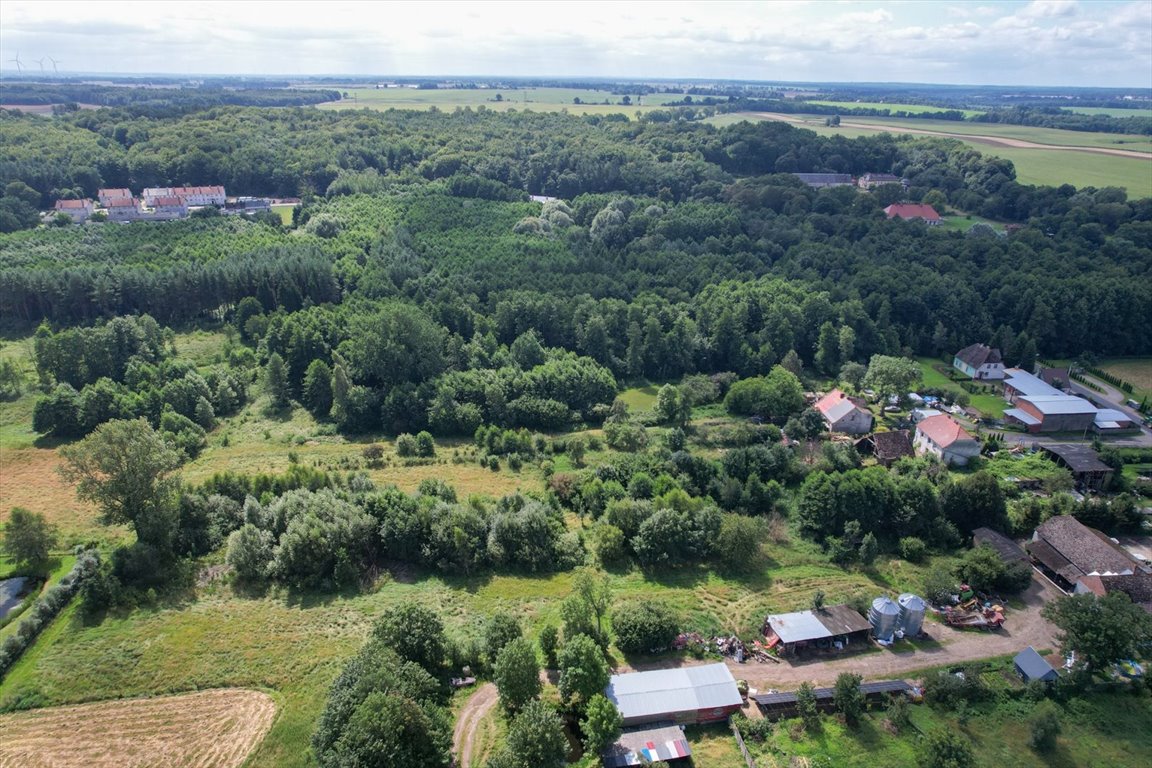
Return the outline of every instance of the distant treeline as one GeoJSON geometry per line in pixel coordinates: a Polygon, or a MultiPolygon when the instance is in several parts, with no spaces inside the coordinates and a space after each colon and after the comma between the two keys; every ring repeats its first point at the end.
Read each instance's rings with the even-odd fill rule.
{"type": "Polygon", "coordinates": [[[247,106],[270,107],[305,106],[341,99],[341,93],[335,90],[239,87],[215,83],[211,86],[191,87],[130,87],[101,85],[89,83],[16,83],[6,83],[0,94],[0,106],[9,107],[16,105],[42,106],[58,104],[88,104],[108,107],[125,108],[134,114],[151,116],[174,115],[221,106],[247,106]]]}

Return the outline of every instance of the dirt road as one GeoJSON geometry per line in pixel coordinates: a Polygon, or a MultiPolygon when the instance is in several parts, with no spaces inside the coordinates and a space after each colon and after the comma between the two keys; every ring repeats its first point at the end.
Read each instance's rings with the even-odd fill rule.
{"type": "MultiPolygon", "coordinates": [[[[1152,153],[1103,147],[1044,144],[1006,137],[979,135],[898,127],[894,125],[882,125],[841,120],[840,127],[891,133],[901,133],[952,138],[983,143],[996,146],[1031,149],[1039,149],[1084,152],[1147,160],[1152,162],[1152,153]]],[[[807,123],[806,119],[792,115],[777,113],[754,112],[748,114],[761,118],[803,125],[807,123]]]]}
{"type": "Polygon", "coordinates": [[[471,768],[473,747],[476,733],[481,723],[498,700],[498,693],[495,684],[485,683],[479,687],[463,706],[457,718],[453,736],[453,751],[456,757],[456,768],[471,768]]]}
{"type": "MultiPolygon", "coordinates": [[[[1017,652],[1030,645],[1038,649],[1056,649],[1055,628],[1040,615],[1040,609],[1046,600],[1053,600],[1062,593],[1039,575],[1034,574],[1032,584],[1022,596],[1026,608],[1008,611],[1005,628],[996,632],[966,631],[956,630],[936,622],[926,622],[926,630],[940,645],[931,649],[901,652],[883,651],[879,653],[857,654],[838,658],[784,662],[778,664],[751,662],[739,664],[732,660],[726,661],[734,677],[746,680],[750,687],[761,691],[772,688],[790,690],[805,681],[820,685],[832,684],[840,672],[851,672],[862,675],[865,680],[898,677],[909,671],[937,666],[958,664],[1017,652]]],[[[655,664],[642,669],[658,668],[663,665],[655,664]]]]}

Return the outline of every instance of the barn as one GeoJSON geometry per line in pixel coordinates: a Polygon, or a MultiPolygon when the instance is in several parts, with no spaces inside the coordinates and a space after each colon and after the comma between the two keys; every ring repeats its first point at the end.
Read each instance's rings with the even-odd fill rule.
{"type": "Polygon", "coordinates": [[[722,721],[742,707],[743,701],[731,672],[723,662],[713,664],[613,675],[605,692],[606,697],[616,705],[623,719],[624,727],[663,722],[681,724],[692,724],[722,721]]]}
{"type": "Polygon", "coordinates": [[[813,647],[817,648],[841,650],[847,647],[853,642],[866,643],[871,624],[849,605],[841,604],[817,609],[783,614],[768,615],[762,630],[769,647],[779,646],[781,654],[789,654],[813,647]]]}
{"type": "MultiPolygon", "coordinates": [[[[773,719],[796,716],[798,712],[798,698],[796,692],[775,692],[751,696],[766,717],[773,719]]],[[[892,680],[862,683],[860,689],[868,706],[886,703],[891,696],[912,694],[913,690],[911,685],[901,680],[892,680]]],[[[827,712],[834,711],[835,688],[816,688],[813,692],[818,708],[827,712]]]]}

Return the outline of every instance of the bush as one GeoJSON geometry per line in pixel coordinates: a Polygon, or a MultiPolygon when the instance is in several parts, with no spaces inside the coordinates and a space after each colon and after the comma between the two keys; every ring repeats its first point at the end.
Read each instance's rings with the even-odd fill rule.
{"type": "Polygon", "coordinates": [[[919,563],[923,562],[927,555],[927,545],[920,539],[916,537],[906,537],[899,540],[899,546],[900,554],[903,559],[912,563],[919,563]]]}
{"type": "Polygon", "coordinates": [[[434,439],[432,435],[426,431],[422,431],[417,434],[415,439],[416,443],[416,455],[422,457],[431,457],[435,456],[436,450],[434,439]]]}
{"type": "Polygon", "coordinates": [[[1047,753],[1055,749],[1058,736],[1061,730],[1058,708],[1052,701],[1043,701],[1038,704],[1029,720],[1030,736],[1029,742],[1031,747],[1038,752],[1047,753]]]}
{"type": "Polygon", "coordinates": [[[411,457],[416,456],[418,451],[416,438],[410,434],[403,433],[397,436],[395,445],[397,455],[401,457],[411,457]]]}
{"type": "Polygon", "coordinates": [[[667,650],[679,632],[678,620],[674,612],[667,604],[657,601],[630,601],[615,608],[612,614],[612,623],[616,636],[616,644],[624,653],[651,653],[667,650]]]}

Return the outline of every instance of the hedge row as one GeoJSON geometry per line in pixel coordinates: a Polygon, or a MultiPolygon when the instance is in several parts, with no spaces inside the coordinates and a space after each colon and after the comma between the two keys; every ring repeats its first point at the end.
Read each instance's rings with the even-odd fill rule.
{"type": "Polygon", "coordinates": [[[99,553],[95,550],[85,550],[78,555],[77,560],[71,571],[43,595],[33,608],[28,616],[21,621],[15,633],[6,638],[0,648],[0,681],[40,633],[68,604],[78,591],[83,581],[97,571],[100,563],[99,553]]]}

